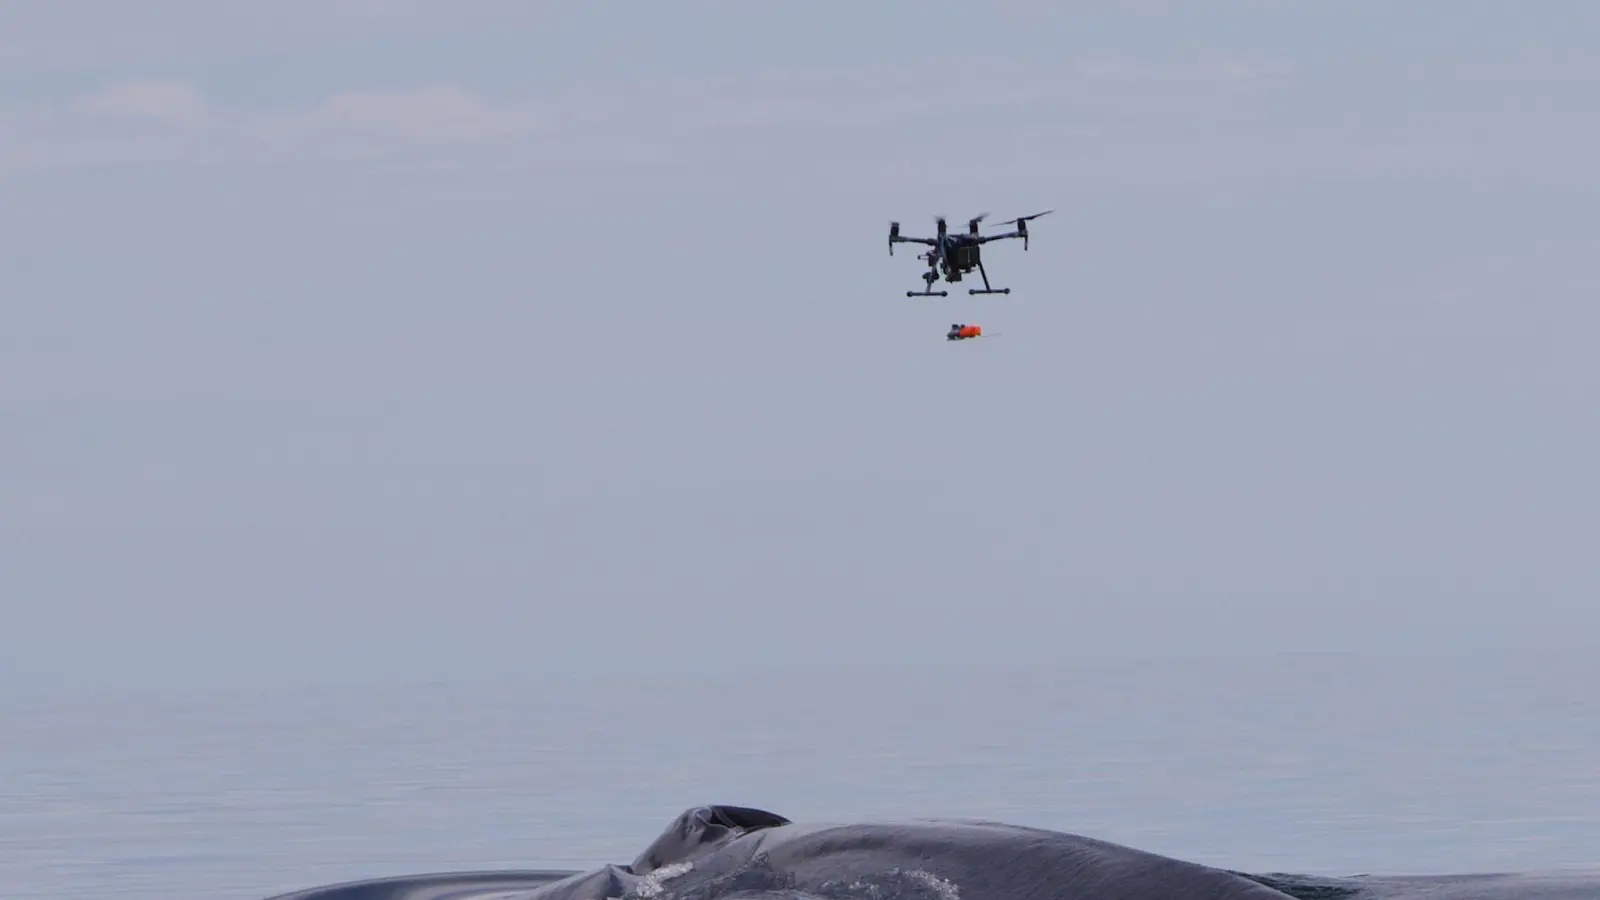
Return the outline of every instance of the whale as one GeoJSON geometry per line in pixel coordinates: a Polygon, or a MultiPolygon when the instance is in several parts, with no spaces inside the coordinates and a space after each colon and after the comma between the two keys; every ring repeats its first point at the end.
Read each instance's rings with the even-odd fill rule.
{"type": "Polygon", "coordinates": [[[936,819],[801,823],[757,807],[711,804],[686,808],[629,863],[607,863],[588,870],[538,869],[400,875],[312,887],[268,897],[264,900],[1289,900],[1600,900],[1600,869],[1539,873],[1330,877],[1276,873],[1254,874],[1191,862],[1083,835],[977,819],[936,819]]]}

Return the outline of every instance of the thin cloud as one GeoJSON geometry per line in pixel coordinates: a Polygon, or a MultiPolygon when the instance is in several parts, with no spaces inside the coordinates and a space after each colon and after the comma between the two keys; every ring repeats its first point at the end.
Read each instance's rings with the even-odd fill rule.
{"type": "Polygon", "coordinates": [[[993,78],[975,82],[941,82],[937,71],[883,67],[770,70],[749,77],[597,84],[546,97],[491,98],[448,83],[335,93],[310,106],[276,109],[241,108],[212,103],[197,84],[157,78],[107,84],[61,107],[0,113],[0,127],[15,137],[0,149],[0,176],[33,170],[95,165],[195,162],[415,162],[513,143],[524,160],[628,165],[684,157],[703,159],[708,148],[738,154],[768,142],[797,142],[848,154],[868,135],[890,129],[953,123],[964,127],[976,117],[1021,109],[1059,134],[1102,134],[1133,121],[1141,108],[1147,120],[1213,103],[1250,102],[1236,86],[1291,73],[1285,65],[1230,62],[1165,67],[1099,59],[1074,64],[1032,65],[997,60],[984,66],[993,78]]]}
{"type": "Polygon", "coordinates": [[[193,120],[205,115],[208,111],[206,100],[198,89],[182,81],[166,80],[137,80],[113,84],[92,92],[80,98],[75,105],[78,111],[91,115],[112,117],[163,120],[193,120]]]}
{"type": "Polygon", "coordinates": [[[377,39],[481,33],[487,30],[538,27],[558,0],[455,0],[447,4],[423,0],[277,0],[263,4],[191,0],[146,0],[140,3],[84,3],[79,0],[53,0],[35,3],[0,3],[0,72],[34,72],[144,65],[172,66],[347,44],[377,39]]]}
{"type": "Polygon", "coordinates": [[[1077,76],[1094,81],[1110,82],[1161,83],[1205,83],[1251,81],[1288,78],[1295,73],[1295,67],[1287,61],[1253,61],[1234,59],[1221,59],[1192,64],[1156,64],[1122,58],[1101,57],[1082,60],[1072,67],[1077,76]]]}
{"type": "Polygon", "coordinates": [[[461,88],[439,84],[385,90],[339,92],[312,106],[282,110],[235,109],[211,104],[197,86],[171,80],[138,80],[102,86],[61,108],[18,111],[0,118],[0,127],[15,137],[0,149],[0,173],[97,165],[192,161],[199,162],[372,159],[412,150],[529,136],[549,115],[535,104],[496,104],[461,88]]]}
{"type": "Polygon", "coordinates": [[[226,126],[232,152],[253,157],[316,159],[378,158],[394,153],[529,137],[553,125],[551,111],[531,103],[494,103],[474,93],[452,85],[436,84],[403,89],[338,92],[310,109],[243,113],[232,116],[226,126]]]}

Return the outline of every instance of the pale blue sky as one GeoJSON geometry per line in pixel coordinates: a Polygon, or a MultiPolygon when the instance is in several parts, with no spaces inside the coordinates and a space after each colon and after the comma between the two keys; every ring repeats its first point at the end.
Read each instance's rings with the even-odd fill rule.
{"type": "Polygon", "coordinates": [[[0,676],[14,683],[148,684],[840,664],[865,660],[1063,661],[1094,655],[1586,640],[1595,627],[1600,290],[1599,6],[1591,2],[882,3],[244,2],[35,0],[0,6],[0,676]],[[886,256],[886,221],[924,232],[935,214],[1010,217],[1053,207],[1028,250],[1000,245],[987,258],[1010,297],[918,299],[914,249],[886,256]],[[952,321],[980,321],[997,339],[947,346],[952,321]]]}

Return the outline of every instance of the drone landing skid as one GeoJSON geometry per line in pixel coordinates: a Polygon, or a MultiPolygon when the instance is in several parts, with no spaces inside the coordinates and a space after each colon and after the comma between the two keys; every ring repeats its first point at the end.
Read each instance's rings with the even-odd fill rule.
{"type": "Polygon", "coordinates": [[[939,291],[925,290],[920,292],[916,291],[906,291],[906,297],[931,296],[938,296],[943,297],[948,296],[948,291],[942,290],[939,291]]]}
{"type": "Polygon", "coordinates": [[[980,261],[977,266],[979,272],[985,286],[983,289],[969,289],[969,295],[990,294],[1010,294],[1010,287],[997,289],[992,288],[985,269],[980,261]]]}

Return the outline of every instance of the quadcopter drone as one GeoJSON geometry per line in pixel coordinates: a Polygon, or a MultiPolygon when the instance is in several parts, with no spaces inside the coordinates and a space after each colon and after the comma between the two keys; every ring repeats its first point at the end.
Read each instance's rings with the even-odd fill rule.
{"type": "Polygon", "coordinates": [[[930,268],[921,275],[926,285],[923,291],[907,291],[907,296],[948,296],[948,290],[933,291],[932,286],[942,275],[947,282],[955,283],[976,268],[984,282],[984,289],[969,289],[969,294],[1010,294],[1010,288],[992,289],[981,259],[981,245],[991,241],[1020,237],[1026,251],[1028,239],[1027,222],[1054,211],[1047,211],[1003,222],[999,226],[1015,225],[1015,230],[980,236],[979,224],[987,214],[981,214],[969,220],[969,233],[949,233],[945,217],[937,217],[937,238],[902,237],[899,222],[891,222],[888,236],[890,256],[896,243],[918,243],[931,248],[917,257],[928,262],[930,268]]]}

